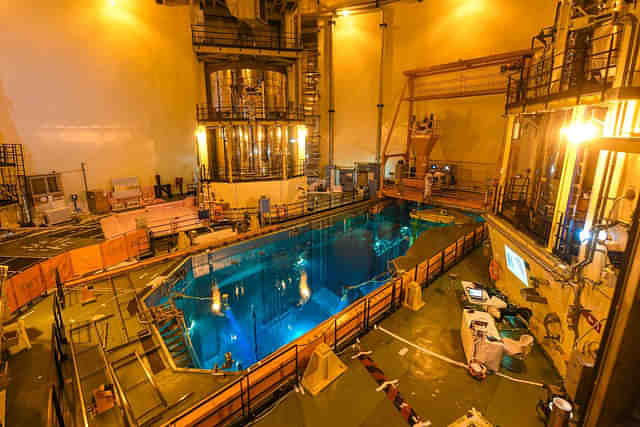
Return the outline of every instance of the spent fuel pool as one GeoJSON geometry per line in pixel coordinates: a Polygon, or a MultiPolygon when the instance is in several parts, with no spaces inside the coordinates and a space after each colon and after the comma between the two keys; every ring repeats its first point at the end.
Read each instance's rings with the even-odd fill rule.
{"type": "Polygon", "coordinates": [[[316,222],[292,231],[287,231],[206,254],[200,264],[193,258],[183,280],[174,285],[173,300],[184,313],[186,325],[201,368],[232,370],[244,369],[307,332],[317,325],[383,284],[388,277],[386,273],[390,261],[404,254],[418,236],[424,231],[441,225],[409,218],[410,205],[392,204],[377,214],[363,213],[316,222]]]}

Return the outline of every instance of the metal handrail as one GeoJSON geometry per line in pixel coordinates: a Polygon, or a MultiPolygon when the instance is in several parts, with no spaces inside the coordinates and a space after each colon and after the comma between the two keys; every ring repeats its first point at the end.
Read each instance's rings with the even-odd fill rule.
{"type": "MultiPolygon", "coordinates": [[[[7,292],[8,274],[8,266],[2,265],[0,268],[0,336],[2,336],[4,322],[7,314],[7,300],[6,296],[7,292]]],[[[4,354],[3,353],[3,348],[4,340],[0,339],[0,355],[4,354]]]]}
{"type": "Polygon", "coordinates": [[[116,397],[121,405],[119,405],[124,411],[127,421],[133,426],[138,426],[137,420],[135,418],[131,407],[120,383],[119,379],[107,357],[104,349],[101,337],[96,325],[96,322],[91,322],[91,325],[86,326],[93,326],[95,331],[98,342],[97,346],[108,374],[111,378],[116,390],[116,397]]]}
{"type": "Polygon", "coordinates": [[[271,121],[304,121],[304,110],[302,106],[286,107],[275,107],[251,106],[247,105],[241,106],[234,106],[230,105],[224,106],[218,106],[205,103],[196,104],[196,117],[198,121],[248,121],[252,120],[271,121]]]}
{"type": "Polygon", "coordinates": [[[59,334],[56,330],[56,325],[52,323],[52,341],[51,343],[53,356],[57,379],[58,379],[59,387],[62,389],[64,386],[64,376],[62,372],[62,364],[65,356],[61,349],[61,344],[58,338],[59,334]]]}
{"type": "Polygon", "coordinates": [[[182,329],[183,336],[186,340],[189,353],[196,368],[200,368],[202,366],[193,345],[185,323],[184,318],[182,316],[178,317],[180,322],[182,329]]]}
{"type": "Polygon", "coordinates": [[[232,167],[231,172],[224,167],[217,167],[205,168],[201,167],[200,174],[202,181],[221,182],[229,182],[231,177],[234,182],[241,181],[254,181],[277,180],[282,180],[284,176],[282,162],[280,162],[277,167],[266,166],[268,167],[243,167],[245,168],[232,167]]]}
{"type": "Polygon", "coordinates": [[[62,409],[61,400],[55,385],[51,384],[49,388],[49,393],[47,413],[47,427],[65,427],[64,414],[62,409]]]}
{"type": "Polygon", "coordinates": [[[285,177],[283,171],[287,171],[286,178],[292,178],[304,176],[306,172],[306,164],[303,162],[293,165],[289,164],[285,167],[272,168],[268,167],[244,168],[240,169],[236,168],[232,168],[231,175],[226,168],[219,167],[206,169],[201,168],[200,175],[201,181],[206,182],[229,182],[231,177],[234,182],[270,181],[271,180],[281,180],[285,177]]]}
{"type": "MultiPolygon", "coordinates": [[[[327,193],[329,199],[319,200],[316,205],[313,200],[306,200],[284,204],[273,204],[271,207],[271,212],[269,216],[264,218],[267,224],[274,224],[286,221],[290,219],[298,218],[319,213],[323,211],[363,201],[368,200],[369,196],[368,192],[360,193],[354,191],[346,193],[327,193]],[[283,215],[278,211],[284,211],[283,215]]],[[[242,208],[226,209],[224,212],[224,217],[232,221],[236,221],[244,219],[245,214],[252,216],[256,215],[259,211],[257,207],[251,207],[249,208],[242,208]]]]}
{"type": "Polygon", "coordinates": [[[152,386],[157,395],[164,407],[167,407],[168,405],[167,401],[161,393],[158,386],[137,351],[134,351],[134,354],[138,362],[142,367],[146,377],[152,386]]]}
{"type": "Polygon", "coordinates": [[[192,43],[196,46],[223,46],[275,50],[281,51],[286,50],[302,50],[302,42],[299,34],[290,32],[270,31],[262,29],[248,27],[224,28],[219,26],[207,25],[192,25],[192,43]]]}
{"type": "MultiPolygon", "coordinates": [[[[567,58],[572,54],[585,60],[584,69],[577,71],[584,73],[588,71],[592,73],[605,71],[605,78],[601,83],[601,91],[609,85],[605,79],[615,77],[608,72],[616,67],[617,59],[617,52],[621,49],[614,45],[615,38],[622,34],[624,30],[617,30],[592,39],[589,47],[571,47],[559,52],[552,50],[549,55],[544,55],[536,61],[524,66],[520,71],[508,76],[507,107],[520,105],[521,103],[567,92],[573,89],[581,89],[584,85],[583,81],[576,87],[571,87],[569,69],[575,65],[575,61],[562,61],[562,65],[555,65],[558,58],[567,58]],[[609,38],[610,43],[609,48],[595,52],[590,52],[594,42],[609,38]],[[588,63],[601,58],[607,64],[599,67],[591,67],[588,63]],[[558,78],[554,79],[553,75],[560,71],[558,78]],[[565,84],[570,86],[563,90],[565,84]]],[[[594,85],[594,90],[598,89],[594,85]]]]}
{"type": "Polygon", "coordinates": [[[77,384],[79,397],[80,401],[81,411],[83,423],[85,427],[89,426],[85,403],[83,393],[82,386],[80,378],[78,365],[75,352],[75,348],[73,342],[71,334],[71,328],[69,332],[70,339],[68,340],[70,346],[72,357],[73,367],[74,373],[74,377],[77,384]]]}

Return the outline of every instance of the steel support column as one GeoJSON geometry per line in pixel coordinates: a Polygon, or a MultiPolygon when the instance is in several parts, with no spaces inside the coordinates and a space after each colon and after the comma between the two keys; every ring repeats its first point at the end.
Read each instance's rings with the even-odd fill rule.
{"type": "Polygon", "coordinates": [[[384,92],[384,67],[385,45],[385,35],[387,27],[384,17],[384,9],[381,12],[382,23],[380,24],[381,34],[380,68],[379,77],[379,92],[377,108],[378,110],[378,118],[376,142],[376,163],[380,170],[382,137],[383,116],[384,102],[383,104],[384,92]]]}
{"type": "MultiPolygon", "coordinates": [[[[328,110],[329,136],[329,157],[328,162],[330,169],[333,169],[335,158],[335,107],[334,80],[334,69],[333,62],[334,50],[333,46],[335,30],[335,20],[329,19],[327,22],[327,31],[326,36],[327,38],[328,78],[329,109],[328,110]]],[[[329,183],[333,186],[333,180],[329,183]]]]}

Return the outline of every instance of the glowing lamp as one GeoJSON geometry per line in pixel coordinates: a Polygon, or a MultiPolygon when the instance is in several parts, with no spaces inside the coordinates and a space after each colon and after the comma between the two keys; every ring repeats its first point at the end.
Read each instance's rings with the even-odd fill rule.
{"type": "Polygon", "coordinates": [[[311,295],[311,291],[308,284],[306,271],[302,269],[301,274],[299,286],[300,298],[301,296],[300,303],[304,304],[310,299],[311,295]]]}
{"type": "Polygon", "coordinates": [[[606,241],[608,237],[608,234],[606,230],[600,230],[600,232],[598,234],[598,240],[602,242],[606,241]]]}
{"type": "Polygon", "coordinates": [[[298,149],[300,150],[304,150],[306,141],[307,133],[307,128],[304,126],[298,126],[297,132],[298,136],[297,141],[298,139],[298,149]]]}
{"type": "Polygon", "coordinates": [[[303,287],[300,289],[301,297],[306,300],[310,297],[310,291],[308,287],[303,287]]]}
{"type": "Polygon", "coordinates": [[[222,306],[221,301],[221,297],[219,289],[216,282],[212,286],[212,297],[211,295],[212,303],[211,308],[213,313],[218,314],[221,312],[221,308],[222,306]]]}
{"type": "Polygon", "coordinates": [[[345,17],[349,16],[351,13],[352,12],[348,10],[345,10],[338,12],[339,15],[345,17]]]}
{"type": "Polygon", "coordinates": [[[592,123],[574,123],[569,126],[563,128],[561,132],[566,136],[569,142],[575,144],[579,144],[591,140],[595,139],[598,135],[598,130],[597,126],[592,123]]]}
{"type": "Polygon", "coordinates": [[[200,126],[196,131],[196,133],[195,133],[197,141],[200,147],[201,146],[206,147],[207,137],[206,127],[200,126]]]}
{"type": "Polygon", "coordinates": [[[219,313],[221,310],[221,303],[218,301],[214,301],[212,304],[212,311],[215,313],[219,313]]]}
{"type": "Polygon", "coordinates": [[[592,236],[590,231],[585,229],[584,228],[581,232],[580,230],[579,236],[581,243],[585,243],[586,241],[590,240],[592,236]]]}

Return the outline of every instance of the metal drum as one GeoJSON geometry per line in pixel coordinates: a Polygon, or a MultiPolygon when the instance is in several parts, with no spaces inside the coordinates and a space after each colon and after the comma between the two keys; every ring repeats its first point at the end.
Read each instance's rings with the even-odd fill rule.
{"type": "Polygon", "coordinates": [[[213,111],[218,114],[220,119],[230,118],[242,120],[256,118],[273,120],[282,118],[287,105],[286,74],[276,71],[267,71],[256,69],[242,68],[213,71],[209,75],[210,85],[210,98],[213,111]]]}
{"type": "Polygon", "coordinates": [[[286,104],[286,77],[284,73],[273,71],[264,71],[264,104],[268,119],[276,119],[285,118],[286,104]]]}
{"type": "Polygon", "coordinates": [[[282,152],[286,139],[287,129],[272,123],[264,123],[259,120],[275,120],[286,119],[287,99],[287,78],[284,72],[233,66],[226,69],[209,72],[210,107],[209,116],[212,120],[229,120],[246,121],[241,125],[237,124],[229,125],[209,137],[210,150],[207,161],[212,175],[216,169],[226,174],[230,162],[235,180],[269,176],[281,176],[283,165],[282,152]]]}
{"type": "Polygon", "coordinates": [[[214,112],[219,113],[221,119],[225,117],[225,113],[230,113],[233,102],[233,70],[220,70],[215,72],[210,73],[209,77],[210,81],[210,96],[211,106],[214,112]]]}
{"type": "Polygon", "coordinates": [[[559,397],[552,398],[551,407],[551,412],[549,418],[547,422],[547,427],[567,427],[569,419],[571,415],[572,407],[570,403],[566,400],[559,397]]]}

